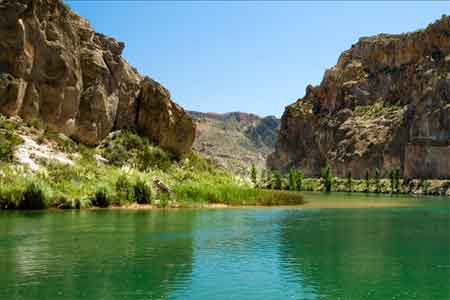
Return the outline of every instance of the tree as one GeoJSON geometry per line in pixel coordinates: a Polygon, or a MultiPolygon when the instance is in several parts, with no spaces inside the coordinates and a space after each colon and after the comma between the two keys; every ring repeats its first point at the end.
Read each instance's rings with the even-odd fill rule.
{"type": "Polygon", "coordinates": [[[349,170],[347,174],[347,186],[348,192],[352,192],[352,174],[350,170],[349,170]]]}
{"type": "Polygon", "coordinates": [[[252,164],[251,168],[250,177],[251,175],[251,180],[256,187],[257,184],[257,172],[256,168],[254,164],[252,164]]]}
{"type": "Polygon", "coordinates": [[[322,170],[321,175],[322,179],[322,183],[324,187],[324,191],[329,192],[331,192],[333,176],[332,178],[332,171],[330,166],[328,162],[327,162],[325,167],[322,170]]]}
{"type": "Polygon", "coordinates": [[[365,179],[366,183],[366,192],[369,192],[370,190],[370,174],[368,169],[366,169],[365,179]]]}
{"type": "Polygon", "coordinates": [[[269,181],[267,177],[268,177],[268,173],[266,169],[262,169],[261,172],[260,176],[260,180],[258,181],[260,181],[259,185],[263,187],[266,187],[268,183],[268,181],[269,181]]]}
{"type": "Polygon", "coordinates": [[[283,186],[282,177],[280,173],[276,171],[273,174],[273,181],[272,188],[274,189],[281,190],[283,186]]]}
{"type": "Polygon", "coordinates": [[[376,188],[376,193],[380,193],[381,191],[381,185],[380,176],[380,172],[378,168],[377,169],[376,167],[374,176],[376,188]]]}
{"type": "Polygon", "coordinates": [[[302,171],[297,171],[296,181],[296,185],[297,191],[302,191],[303,187],[303,185],[304,175],[302,171]]]}
{"type": "Polygon", "coordinates": [[[400,181],[401,177],[400,170],[399,168],[395,168],[394,171],[394,181],[395,189],[396,193],[399,193],[400,191],[400,181]]]}
{"type": "Polygon", "coordinates": [[[396,193],[400,192],[400,187],[401,173],[399,168],[395,168],[391,170],[389,174],[391,183],[391,191],[392,193],[396,193]]]}
{"type": "Polygon", "coordinates": [[[289,190],[293,191],[297,190],[297,171],[293,168],[291,168],[288,175],[288,180],[289,190]]]}
{"type": "Polygon", "coordinates": [[[391,193],[395,193],[396,188],[395,181],[395,171],[393,170],[392,169],[389,173],[390,180],[391,186],[391,193]]]}

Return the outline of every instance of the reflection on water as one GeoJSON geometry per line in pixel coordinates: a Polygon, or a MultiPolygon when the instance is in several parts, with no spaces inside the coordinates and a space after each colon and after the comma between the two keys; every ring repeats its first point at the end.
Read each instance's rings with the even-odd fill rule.
{"type": "MultiPolygon", "coordinates": [[[[19,213],[0,213],[0,299],[340,299],[450,299],[449,234],[449,207],[448,202],[423,202],[411,208],[344,209],[301,209],[291,208],[159,211],[103,211],[19,213]]],[[[321,200],[313,197],[315,201],[330,201],[327,197],[321,200]]]]}
{"type": "Polygon", "coordinates": [[[299,283],[314,287],[319,298],[337,299],[345,295],[345,299],[450,299],[449,236],[449,215],[447,210],[422,210],[406,209],[372,210],[363,209],[323,210],[310,211],[302,216],[295,212],[287,213],[283,222],[284,226],[280,234],[280,250],[284,267],[294,273],[300,274],[299,283]]]}

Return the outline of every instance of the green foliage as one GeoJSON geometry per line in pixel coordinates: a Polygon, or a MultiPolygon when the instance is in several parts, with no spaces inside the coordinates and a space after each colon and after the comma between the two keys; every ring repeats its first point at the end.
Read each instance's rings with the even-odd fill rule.
{"type": "Polygon", "coordinates": [[[102,154],[110,163],[116,166],[130,165],[135,166],[142,171],[147,171],[151,169],[157,169],[166,170],[171,166],[175,159],[173,155],[156,146],[150,144],[147,138],[142,137],[130,131],[125,130],[121,131],[118,131],[108,136],[101,146],[102,154]]]}
{"type": "Polygon", "coordinates": [[[270,188],[277,190],[282,190],[283,188],[283,180],[282,176],[278,171],[274,171],[272,175],[272,179],[271,181],[270,188]]]}
{"type": "Polygon", "coordinates": [[[296,184],[296,191],[301,191],[303,190],[303,186],[304,176],[303,172],[296,170],[296,174],[295,178],[296,184]]]}
{"type": "Polygon", "coordinates": [[[139,204],[147,204],[151,203],[152,197],[152,192],[150,186],[147,185],[143,180],[139,179],[135,184],[133,188],[133,200],[139,204]]]}
{"type": "Polygon", "coordinates": [[[381,185],[380,176],[380,172],[378,168],[376,168],[374,174],[374,178],[376,189],[376,193],[380,193],[381,191],[381,185]]]}
{"type": "Polygon", "coordinates": [[[45,188],[42,183],[34,180],[30,180],[27,184],[23,192],[17,205],[17,209],[44,209],[47,207],[48,197],[45,191],[45,188]]]}
{"type": "Polygon", "coordinates": [[[214,185],[195,182],[177,185],[174,190],[178,201],[200,202],[213,203],[222,203],[232,205],[294,205],[303,203],[303,198],[302,194],[295,192],[279,191],[256,189],[248,187],[231,184],[214,185]]]}
{"type": "Polygon", "coordinates": [[[428,191],[430,186],[430,182],[426,180],[424,180],[420,182],[420,187],[421,187],[424,194],[428,194],[428,191]]]}
{"type": "Polygon", "coordinates": [[[400,181],[401,177],[400,170],[399,168],[395,168],[390,171],[389,175],[391,183],[391,193],[399,193],[400,191],[400,181]]]}
{"type": "Polygon", "coordinates": [[[386,102],[376,102],[376,103],[368,105],[355,107],[354,112],[356,116],[359,116],[365,119],[373,119],[388,115],[393,114],[397,112],[401,109],[401,106],[393,104],[386,102]]]}
{"type": "Polygon", "coordinates": [[[253,163],[251,166],[251,168],[250,175],[252,183],[256,186],[257,184],[257,172],[256,167],[253,163]]]}
{"type": "Polygon", "coordinates": [[[0,183],[0,209],[15,209],[20,200],[22,196],[22,189],[16,185],[8,185],[1,182],[0,183]]]}
{"type": "Polygon", "coordinates": [[[293,168],[292,167],[289,171],[288,178],[288,186],[289,190],[294,191],[298,190],[297,189],[297,173],[295,169],[293,168]]]}
{"type": "Polygon", "coordinates": [[[17,146],[23,143],[23,141],[21,137],[17,135],[13,132],[8,131],[0,130],[0,161],[7,162],[12,162],[14,157],[14,153],[17,146]]]}
{"type": "Polygon", "coordinates": [[[366,193],[370,192],[370,174],[368,169],[366,169],[365,177],[365,181],[366,187],[365,192],[368,192],[366,193]]]}
{"type": "Polygon", "coordinates": [[[16,122],[12,120],[0,115],[0,129],[2,129],[9,132],[13,132],[15,130],[19,127],[19,124],[16,122]]]}
{"type": "Polygon", "coordinates": [[[42,142],[46,139],[55,142],[58,149],[59,150],[66,153],[73,153],[78,151],[78,145],[71,139],[63,134],[59,133],[47,126],[43,131],[40,137],[39,138],[42,142]]]}
{"type": "Polygon", "coordinates": [[[352,174],[350,170],[347,173],[347,190],[348,192],[352,192],[352,174]]]}
{"type": "Polygon", "coordinates": [[[112,144],[105,148],[102,154],[109,162],[110,163],[116,166],[121,166],[125,165],[128,161],[129,157],[129,154],[127,150],[123,145],[119,144],[112,144]]]}
{"type": "Polygon", "coordinates": [[[146,171],[153,168],[158,168],[162,170],[167,170],[171,166],[172,162],[170,157],[168,153],[158,147],[153,146],[145,145],[142,151],[138,153],[138,166],[141,171],[146,171]]]}
{"type": "Polygon", "coordinates": [[[112,198],[110,190],[105,186],[101,186],[99,187],[98,187],[91,202],[93,206],[103,208],[109,207],[112,201],[112,198]]]}
{"type": "Polygon", "coordinates": [[[121,174],[118,178],[115,185],[116,192],[118,199],[119,202],[123,200],[131,200],[132,197],[133,187],[127,176],[125,174],[121,174]]]}
{"type": "Polygon", "coordinates": [[[327,162],[325,167],[322,169],[321,176],[322,182],[324,189],[325,192],[331,192],[332,186],[333,177],[331,167],[328,162],[327,162]]]}
{"type": "Polygon", "coordinates": [[[291,168],[288,174],[288,189],[292,191],[301,191],[303,188],[303,184],[304,176],[302,172],[294,168],[291,168]]]}

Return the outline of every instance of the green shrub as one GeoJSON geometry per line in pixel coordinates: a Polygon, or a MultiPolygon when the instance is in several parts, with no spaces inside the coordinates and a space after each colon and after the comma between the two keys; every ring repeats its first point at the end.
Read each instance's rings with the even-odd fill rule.
{"type": "Polygon", "coordinates": [[[365,181],[366,187],[365,192],[368,192],[366,193],[370,192],[370,174],[368,169],[366,169],[365,177],[365,181]]]}
{"type": "Polygon", "coordinates": [[[19,126],[15,121],[8,119],[2,116],[0,116],[0,129],[3,129],[7,131],[12,131],[16,130],[19,126]]]}
{"type": "Polygon", "coordinates": [[[119,144],[113,144],[104,149],[103,154],[104,158],[108,160],[109,162],[110,163],[116,166],[122,166],[128,162],[129,158],[129,154],[127,150],[123,145],[119,144]]]}
{"type": "Polygon", "coordinates": [[[255,164],[252,164],[251,167],[250,174],[251,180],[255,187],[257,184],[257,172],[255,164]]]}
{"type": "Polygon", "coordinates": [[[91,202],[93,206],[103,208],[110,206],[112,199],[110,191],[104,186],[100,186],[102,187],[98,187],[91,202]]]}
{"type": "Polygon", "coordinates": [[[47,196],[44,188],[42,184],[36,181],[30,181],[26,186],[18,203],[17,208],[22,209],[45,209],[47,206],[47,196]]]}
{"type": "Polygon", "coordinates": [[[378,168],[376,168],[375,171],[374,177],[376,189],[376,193],[380,193],[381,191],[381,187],[380,172],[378,168]]]}
{"type": "Polygon", "coordinates": [[[133,188],[130,182],[125,174],[121,174],[118,178],[116,182],[115,187],[119,202],[123,200],[130,200],[133,188]]]}
{"type": "Polygon", "coordinates": [[[138,166],[141,171],[145,171],[153,168],[157,168],[163,170],[167,170],[170,166],[172,162],[169,154],[160,148],[146,145],[143,150],[144,151],[139,152],[138,157],[138,166]]]}
{"type": "Polygon", "coordinates": [[[331,167],[328,162],[327,162],[326,166],[322,169],[321,176],[322,182],[324,189],[325,192],[331,192],[333,178],[332,176],[332,172],[331,167]]]}
{"type": "Polygon", "coordinates": [[[147,204],[151,203],[151,199],[152,193],[150,186],[147,185],[144,181],[140,180],[138,180],[135,184],[133,188],[133,200],[139,204],[147,204]]]}
{"type": "Polygon", "coordinates": [[[346,186],[347,184],[347,190],[348,192],[352,192],[352,174],[350,170],[349,170],[347,174],[347,181],[346,186]]]}
{"type": "Polygon", "coordinates": [[[22,196],[22,192],[23,192],[20,188],[14,185],[8,185],[4,183],[0,182],[0,209],[15,209],[20,200],[22,196]]]}
{"type": "Polygon", "coordinates": [[[0,131],[0,161],[8,162],[12,162],[14,157],[15,148],[19,145],[23,143],[23,141],[21,137],[17,135],[12,132],[6,131],[0,131]]]}

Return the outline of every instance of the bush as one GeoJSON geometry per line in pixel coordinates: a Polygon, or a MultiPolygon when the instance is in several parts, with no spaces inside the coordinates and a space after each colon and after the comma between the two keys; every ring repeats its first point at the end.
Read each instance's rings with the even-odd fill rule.
{"type": "Polygon", "coordinates": [[[120,202],[124,199],[126,200],[130,200],[132,191],[132,186],[130,182],[125,174],[121,174],[118,178],[115,185],[116,192],[119,199],[117,200],[120,202]]]}
{"type": "Polygon", "coordinates": [[[332,176],[332,172],[331,167],[327,161],[326,167],[322,169],[321,175],[322,183],[324,187],[324,191],[327,192],[331,192],[333,178],[332,176]]]}
{"type": "Polygon", "coordinates": [[[151,203],[151,198],[152,194],[151,189],[144,181],[140,180],[138,180],[135,184],[133,190],[133,200],[139,204],[147,204],[151,203]]]}
{"type": "Polygon", "coordinates": [[[127,150],[123,145],[119,144],[113,144],[105,148],[103,152],[103,156],[112,164],[116,166],[122,166],[127,162],[129,158],[129,154],[127,150]]]}
{"type": "Polygon", "coordinates": [[[158,168],[162,170],[166,170],[170,167],[171,163],[171,159],[167,152],[158,147],[154,147],[152,146],[146,145],[143,150],[144,151],[139,152],[138,159],[138,166],[141,171],[145,171],[154,168],[158,168]]]}
{"type": "Polygon", "coordinates": [[[24,141],[19,136],[11,132],[8,132],[0,131],[0,161],[9,162],[13,161],[16,146],[20,145],[24,141]]]}
{"type": "Polygon", "coordinates": [[[15,186],[11,185],[7,185],[1,182],[0,183],[0,209],[15,209],[22,196],[22,190],[19,188],[15,186]]]}
{"type": "Polygon", "coordinates": [[[20,209],[45,209],[47,206],[47,197],[43,185],[35,181],[30,181],[26,186],[24,190],[17,206],[20,209]]]}
{"type": "Polygon", "coordinates": [[[93,198],[91,202],[93,206],[104,208],[108,207],[111,203],[111,194],[110,192],[106,187],[102,186],[98,188],[97,189],[93,198]]]}

